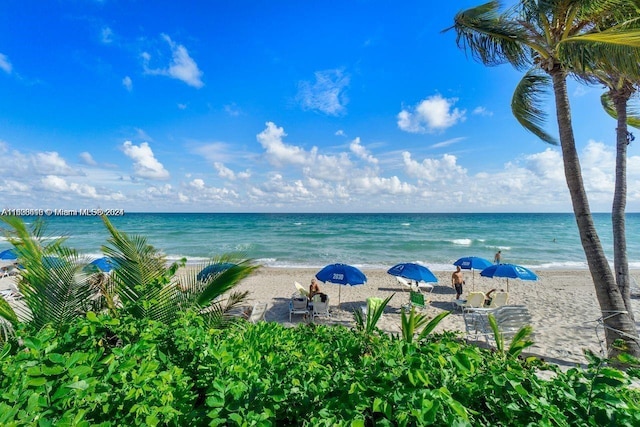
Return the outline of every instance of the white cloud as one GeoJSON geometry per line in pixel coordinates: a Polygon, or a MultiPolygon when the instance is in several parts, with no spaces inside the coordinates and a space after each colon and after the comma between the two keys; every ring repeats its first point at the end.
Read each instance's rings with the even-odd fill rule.
{"type": "Polygon", "coordinates": [[[122,81],[122,85],[130,92],[132,91],[133,87],[132,80],[129,76],[125,76],[122,81]]]}
{"type": "Polygon", "coordinates": [[[457,98],[446,99],[438,95],[434,95],[418,103],[414,108],[404,109],[397,116],[398,119],[397,124],[400,129],[412,133],[424,133],[429,132],[442,131],[460,122],[465,120],[465,110],[460,110],[452,107],[457,102],[457,98]]]}
{"type": "Polygon", "coordinates": [[[337,136],[346,136],[345,132],[344,131],[340,129],[341,130],[336,131],[335,134],[337,136]]]}
{"type": "Polygon", "coordinates": [[[12,65],[6,55],[0,53],[0,68],[8,74],[12,73],[12,65]]]}
{"type": "Polygon", "coordinates": [[[490,117],[493,116],[493,112],[492,112],[488,110],[485,107],[481,106],[477,106],[472,112],[472,114],[477,115],[486,116],[490,117]]]}
{"type": "Polygon", "coordinates": [[[34,170],[37,174],[41,174],[45,175],[49,174],[64,175],[76,175],[79,173],[68,165],[64,158],[60,157],[59,153],[55,152],[42,152],[40,153],[36,153],[31,159],[34,170]]]}
{"type": "Polygon", "coordinates": [[[303,165],[308,164],[308,154],[302,148],[285,144],[282,139],[287,136],[282,127],[278,127],[272,122],[267,122],[266,125],[268,127],[257,135],[257,140],[265,150],[268,159],[274,166],[281,166],[286,164],[303,165]]]}
{"type": "Polygon", "coordinates": [[[178,103],[177,105],[178,109],[183,110],[185,110],[187,107],[187,105],[183,103],[178,103]]]}
{"type": "Polygon", "coordinates": [[[360,144],[360,138],[356,137],[350,144],[350,150],[360,158],[371,164],[378,164],[378,159],[372,156],[368,150],[360,144]]]}
{"type": "Polygon", "coordinates": [[[63,178],[55,175],[47,175],[40,180],[41,187],[45,190],[56,194],[56,199],[60,198],[70,200],[75,196],[79,196],[83,199],[96,199],[112,201],[118,201],[123,200],[126,198],[119,192],[108,194],[99,194],[95,187],[85,183],[69,182],[63,178]]]}
{"type": "Polygon", "coordinates": [[[109,44],[113,42],[113,32],[111,28],[107,26],[104,26],[101,30],[101,41],[105,44],[109,44]]]}
{"type": "Polygon", "coordinates": [[[91,154],[87,152],[83,152],[79,154],[81,161],[88,165],[93,166],[97,165],[97,163],[93,158],[91,154]]]}
{"type": "Polygon", "coordinates": [[[195,88],[200,88],[204,86],[201,78],[203,74],[196,63],[189,55],[188,51],[183,45],[173,42],[168,35],[162,33],[162,38],[168,43],[171,49],[172,59],[168,67],[162,68],[149,68],[149,63],[151,60],[151,55],[147,52],[143,52],[141,55],[143,59],[143,65],[145,73],[153,75],[164,75],[181,81],[195,88]]]}
{"type": "Polygon", "coordinates": [[[299,82],[298,89],[297,99],[304,110],[312,110],[321,112],[331,116],[338,116],[346,112],[346,105],[348,102],[345,91],[349,84],[350,78],[340,69],[334,69],[315,72],[315,82],[303,81],[299,82]]]}
{"type": "Polygon", "coordinates": [[[443,155],[440,160],[427,158],[420,163],[412,159],[410,153],[405,151],[402,154],[406,172],[409,176],[424,180],[428,182],[433,182],[444,179],[448,177],[453,177],[459,179],[467,175],[466,169],[458,165],[456,156],[448,154],[443,155]]]}
{"type": "Polygon", "coordinates": [[[135,175],[142,178],[157,179],[169,179],[169,173],[159,161],[155,157],[148,143],[143,141],[139,146],[134,145],[131,141],[125,141],[122,146],[123,151],[127,157],[131,158],[134,162],[134,169],[135,175]]]}
{"type": "Polygon", "coordinates": [[[430,148],[443,148],[449,146],[466,139],[465,137],[456,137],[458,138],[454,138],[450,139],[437,143],[431,145],[430,148]]]}

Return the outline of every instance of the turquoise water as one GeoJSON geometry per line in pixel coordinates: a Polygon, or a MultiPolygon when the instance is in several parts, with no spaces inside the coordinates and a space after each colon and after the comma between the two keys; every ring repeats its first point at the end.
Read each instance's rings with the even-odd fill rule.
{"type": "MultiPolygon", "coordinates": [[[[514,263],[537,269],[587,268],[573,214],[282,214],[225,214],[129,213],[121,217],[112,217],[111,221],[122,231],[145,236],[151,244],[164,251],[170,260],[186,257],[193,263],[222,253],[239,252],[267,266],[280,267],[321,267],[329,263],[342,262],[364,267],[387,268],[399,262],[420,262],[437,271],[450,270],[452,261],[464,256],[480,256],[492,260],[496,250],[502,250],[503,262],[514,263]]],[[[46,217],[48,236],[69,236],[68,245],[86,254],[98,256],[108,234],[99,217],[64,217],[46,217]]],[[[640,268],[640,214],[627,214],[628,257],[632,268],[640,268]]],[[[613,259],[610,214],[593,214],[598,232],[609,261],[613,259]]],[[[0,240],[0,250],[9,248],[7,241],[0,240]]],[[[33,217],[24,217],[27,222],[33,221],[33,217]]]]}

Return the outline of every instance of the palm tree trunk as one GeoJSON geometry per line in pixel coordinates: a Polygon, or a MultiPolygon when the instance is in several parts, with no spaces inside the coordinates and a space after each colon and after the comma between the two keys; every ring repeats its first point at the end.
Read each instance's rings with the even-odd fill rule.
{"type": "Polygon", "coordinates": [[[614,357],[618,354],[625,352],[640,358],[640,347],[638,343],[638,334],[634,323],[628,313],[621,294],[606,258],[594,224],[581,174],[581,169],[576,147],[571,121],[571,113],[567,93],[565,72],[559,67],[555,67],[548,72],[552,78],[556,105],[556,112],[563,158],[565,175],[583,248],[595,288],[597,298],[602,312],[605,331],[605,338],[609,357],[614,357]],[[622,346],[618,345],[618,340],[622,340],[626,345],[622,346]]]}
{"type": "Polygon", "coordinates": [[[616,157],[615,188],[612,209],[613,244],[615,277],[626,308],[632,320],[635,321],[631,305],[630,286],[630,279],[627,252],[625,217],[627,186],[627,176],[626,172],[627,160],[627,107],[631,92],[624,89],[609,91],[615,106],[617,116],[616,143],[617,150],[616,157]]]}

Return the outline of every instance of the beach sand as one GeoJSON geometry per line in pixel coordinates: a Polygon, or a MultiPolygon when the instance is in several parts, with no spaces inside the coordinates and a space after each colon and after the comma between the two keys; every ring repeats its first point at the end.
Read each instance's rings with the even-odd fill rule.
{"type": "MultiPolygon", "coordinates": [[[[601,341],[605,336],[597,320],[602,317],[589,271],[542,270],[537,272],[540,281],[535,282],[516,280],[509,280],[509,305],[526,305],[532,317],[534,345],[526,351],[541,357],[548,361],[567,366],[586,363],[582,349],[589,349],[598,354],[602,352],[601,341]]],[[[379,328],[389,333],[400,334],[400,307],[409,302],[409,290],[384,270],[364,270],[368,280],[367,284],[358,286],[343,286],[320,282],[321,291],[329,295],[332,317],[315,319],[317,323],[343,325],[349,327],[354,325],[353,311],[365,305],[367,297],[378,297],[385,298],[395,293],[378,324],[379,328]],[[339,292],[341,303],[338,307],[339,292]]],[[[292,269],[262,267],[251,276],[243,280],[234,290],[250,290],[248,305],[258,302],[268,303],[266,321],[275,321],[292,327],[305,321],[302,316],[296,315],[289,323],[289,302],[292,295],[297,292],[293,282],[297,281],[307,288],[317,269],[292,269]]],[[[452,311],[455,293],[451,286],[451,272],[434,272],[439,281],[428,298],[432,301],[421,311],[432,317],[443,311],[452,311]]],[[[493,288],[506,289],[506,279],[492,279],[480,277],[477,271],[473,279],[470,271],[464,270],[466,284],[463,296],[473,289],[486,292],[493,288]]],[[[454,311],[439,324],[435,331],[464,331],[464,321],[460,310],[454,311]]],[[[640,299],[632,299],[636,321],[640,320],[640,299]]],[[[14,278],[2,278],[0,282],[0,290],[8,289],[14,278]]],[[[632,276],[639,280],[640,271],[633,271],[632,276]]]]}
{"type": "MultiPolygon", "coordinates": [[[[509,280],[509,305],[526,305],[531,315],[535,344],[526,351],[542,357],[547,361],[564,365],[585,364],[583,349],[589,349],[598,354],[602,353],[601,342],[605,335],[597,320],[602,317],[589,271],[542,270],[538,272],[539,282],[509,280]]],[[[354,326],[353,311],[364,305],[368,296],[385,298],[395,293],[378,324],[379,329],[395,334],[400,332],[400,308],[409,301],[408,288],[398,283],[396,278],[381,270],[363,270],[369,281],[363,286],[343,286],[320,282],[321,291],[330,296],[332,319],[317,318],[316,323],[339,324],[349,327],[354,326]],[[340,291],[341,307],[337,306],[340,291]]],[[[263,267],[242,282],[236,289],[250,291],[250,303],[263,302],[269,304],[266,321],[275,321],[288,325],[293,325],[306,321],[300,316],[295,316],[289,323],[289,300],[296,290],[293,282],[297,281],[307,288],[317,269],[284,269],[263,267]]],[[[429,296],[431,303],[421,311],[432,317],[445,310],[452,311],[455,293],[451,286],[451,272],[434,272],[439,281],[429,296]]],[[[476,271],[474,280],[470,271],[464,271],[466,283],[463,296],[473,289],[487,293],[492,288],[506,289],[506,279],[492,279],[481,277],[476,271]]],[[[454,311],[439,324],[436,332],[445,330],[464,331],[464,321],[460,310],[454,311]]],[[[640,300],[633,299],[635,319],[640,321],[640,300]]],[[[638,277],[636,270],[632,275],[638,277]]]]}

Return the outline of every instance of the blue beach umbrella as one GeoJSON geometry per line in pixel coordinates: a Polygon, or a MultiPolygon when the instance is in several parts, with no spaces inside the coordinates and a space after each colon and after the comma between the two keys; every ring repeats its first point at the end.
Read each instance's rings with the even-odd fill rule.
{"type": "Polygon", "coordinates": [[[414,263],[400,263],[390,268],[387,273],[392,275],[401,277],[418,282],[437,282],[438,280],[434,274],[425,266],[414,263]]]}
{"type": "Polygon", "coordinates": [[[463,269],[468,269],[472,270],[472,282],[473,290],[475,290],[475,270],[483,270],[489,266],[493,265],[490,261],[484,258],[473,256],[469,256],[460,258],[453,263],[454,266],[459,266],[463,269]]]}
{"type": "Polygon", "coordinates": [[[17,258],[17,254],[16,254],[14,249],[8,249],[1,252],[0,253],[0,260],[16,260],[17,258]]]}
{"type": "Polygon", "coordinates": [[[522,266],[511,264],[494,264],[481,271],[481,276],[493,278],[494,277],[502,277],[507,278],[507,290],[508,292],[509,278],[519,279],[523,280],[534,281],[538,280],[538,276],[530,270],[522,266]]]}
{"type": "Polygon", "coordinates": [[[213,264],[208,266],[204,268],[198,273],[197,278],[198,281],[207,281],[213,276],[217,275],[223,272],[236,265],[232,263],[219,263],[217,264],[213,264]]]}
{"type": "Polygon", "coordinates": [[[96,259],[92,261],[85,267],[85,271],[98,272],[103,272],[107,273],[111,271],[114,267],[114,263],[112,259],[108,257],[102,257],[96,259]]]}
{"type": "MultiPolygon", "coordinates": [[[[315,276],[320,281],[346,286],[353,286],[365,284],[367,280],[365,274],[356,267],[345,264],[337,263],[335,264],[331,264],[326,266],[318,272],[315,276]]],[[[340,292],[341,288],[339,288],[339,306],[341,297],[340,292]]]]}

